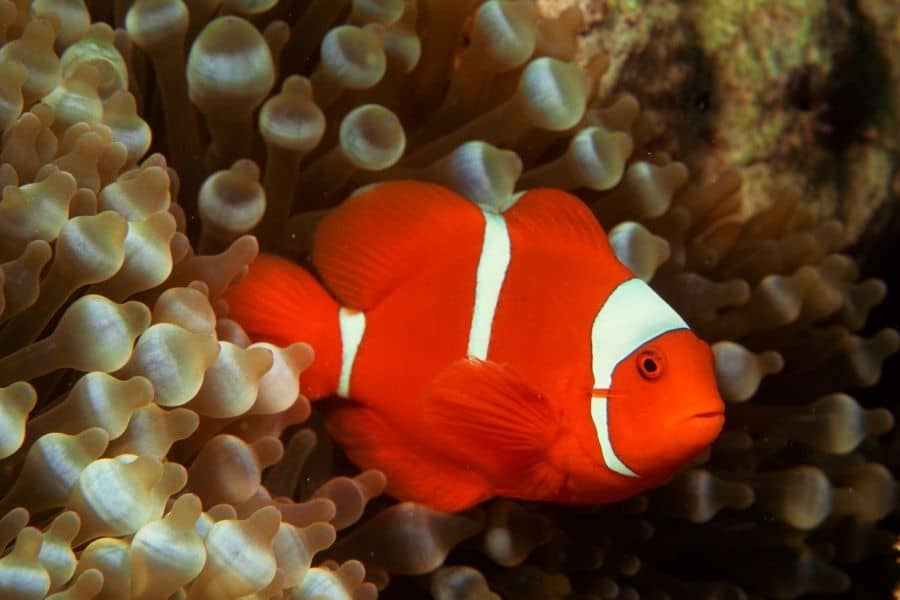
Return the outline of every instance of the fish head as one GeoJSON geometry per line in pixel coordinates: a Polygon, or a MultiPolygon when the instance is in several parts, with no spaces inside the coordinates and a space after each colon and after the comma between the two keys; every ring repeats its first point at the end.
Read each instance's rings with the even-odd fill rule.
{"type": "Polygon", "coordinates": [[[605,402],[608,448],[600,448],[615,457],[603,456],[605,462],[623,475],[645,479],[648,486],[663,481],[712,443],[724,425],[724,406],[717,389],[712,352],[707,344],[688,329],[677,329],[663,334],[640,346],[615,367],[608,393],[592,395],[592,413],[600,412],[595,404],[605,402]]]}
{"type": "Polygon", "coordinates": [[[717,389],[712,352],[709,345],[695,335],[675,310],[639,279],[630,279],[619,285],[606,301],[595,319],[592,334],[592,363],[594,382],[590,400],[591,420],[602,465],[619,477],[623,487],[637,491],[660,484],[710,444],[720,432],[724,422],[724,406],[717,389]]]}

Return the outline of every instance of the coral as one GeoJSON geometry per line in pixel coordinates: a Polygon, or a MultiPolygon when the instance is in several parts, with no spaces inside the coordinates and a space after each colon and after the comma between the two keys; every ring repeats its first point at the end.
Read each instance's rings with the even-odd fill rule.
{"type": "MultiPolygon", "coordinates": [[[[702,0],[696,2],[600,0],[589,2],[576,2],[590,13],[589,27],[581,35],[579,58],[599,47],[610,56],[611,66],[603,80],[606,89],[628,91],[640,100],[645,121],[636,132],[653,141],[649,149],[676,154],[702,179],[712,178],[728,167],[737,169],[744,177],[744,201],[749,211],[768,206],[779,188],[794,187],[806,193],[806,203],[824,216],[839,215],[846,224],[848,240],[868,244],[896,221],[895,196],[890,186],[897,170],[897,10],[894,2],[878,0],[833,2],[749,0],[742,2],[702,0]]],[[[549,12],[559,12],[572,2],[538,0],[549,12]]]]}
{"type": "MultiPolygon", "coordinates": [[[[698,178],[659,147],[658,116],[613,84],[628,80],[621,54],[594,51],[577,33],[593,16],[569,8],[549,17],[529,2],[437,0],[196,1],[0,0],[0,182],[0,596],[19,598],[353,598],[431,596],[442,598],[784,597],[843,592],[872,596],[879,569],[891,563],[892,536],[882,523],[896,508],[897,443],[880,437],[893,427],[894,414],[860,390],[877,384],[884,360],[898,348],[897,331],[866,327],[868,313],[886,294],[882,281],[865,278],[845,250],[856,234],[788,188],[770,190],[764,203],[749,199],[736,170],[698,178]],[[385,477],[377,471],[356,472],[333,443],[297,384],[316,351],[302,341],[283,348],[250,340],[220,298],[263,248],[303,261],[312,229],[327,211],[360,186],[404,176],[438,182],[484,204],[503,205],[515,191],[544,184],[576,191],[605,226],[618,256],[674,305],[712,346],[727,410],[726,429],[712,448],[660,489],[611,506],[569,507],[498,500],[463,513],[449,514],[384,497],[385,477]]],[[[613,27],[594,35],[625,35],[638,2],[606,5],[613,27]]],[[[661,3],[644,18],[675,19],[661,3]]],[[[632,37],[650,40],[650,28],[632,27],[632,37]]]]}

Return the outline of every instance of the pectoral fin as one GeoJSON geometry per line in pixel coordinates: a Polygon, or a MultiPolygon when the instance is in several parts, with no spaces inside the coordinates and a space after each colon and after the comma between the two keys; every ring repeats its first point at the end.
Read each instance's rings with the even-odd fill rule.
{"type": "Polygon", "coordinates": [[[546,491],[561,484],[563,476],[549,461],[551,447],[559,434],[558,416],[548,400],[530,387],[508,368],[496,363],[467,358],[455,362],[437,375],[430,386],[423,408],[423,418],[433,442],[442,446],[442,450],[464,464],[471,465],[486,476],[502,495],[529,496],[528,491],[538,489],[546,491]]]}

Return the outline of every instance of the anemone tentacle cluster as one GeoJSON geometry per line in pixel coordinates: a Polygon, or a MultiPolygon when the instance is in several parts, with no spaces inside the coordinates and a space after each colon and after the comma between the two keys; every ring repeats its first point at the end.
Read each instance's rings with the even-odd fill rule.
{"type": "Polygon", "coordinates": [[[898,349],[897,331],[863,332],[868,313],[886,294],[882,281],[860,278],[839,220],[819,218],[789,189],[749,219],[741,208],[741,179],[729,171],[711,182],[690,182],[686,166],[647,146],[648,119],[632,96],[601,94],[607,56],[576,57],[576,37],[584,21],[575,8],[549,18],[526,0],[122,0],[0,0],[0,462],[0,596],[7,598],[372,598],[378,595],[484,598],[790,597],[849,590],[853,565],[882,559],[893,538],[879,523],[898,505],[890,447],[878,439],[895,424],[890,409],[860,404],[848,392],[877,383],[884,360],[898,349]],[[378,471],[352,472],[297,384],[315,351],[302,341],[287,347],[251,342],[220,298],[263,248],[303,261],[314,226],[330,208],[361,186],[400,177],[439,182],[482,204],[502,207],[517,191],[545,185],[574,191],[592,208],[621,260],[664,295],[714,348],[727,428],[711,449],[664,487],[617,505],[574,508],[498,500],[458,515],[384,498],[385,477],[378,471]]]}

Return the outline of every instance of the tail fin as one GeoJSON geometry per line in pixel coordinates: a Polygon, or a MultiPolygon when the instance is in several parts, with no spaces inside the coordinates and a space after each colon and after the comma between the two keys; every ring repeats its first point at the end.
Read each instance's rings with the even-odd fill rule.
{"type": "Polygon", "coordinates": [[[227,290],[224,297],[229,306],[229,316],[241,325],[254,341],[267,341],[281,346],[300,341],[310,342],[315,352],[315,361],[301,376],[301,391],[312,400],[335,393],[341,364],[341,344],[338,319],[339,305],[310,273],[295,263],[273,255],[262,254],[251,264],[247,276],[227,290]]]}

